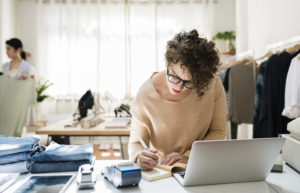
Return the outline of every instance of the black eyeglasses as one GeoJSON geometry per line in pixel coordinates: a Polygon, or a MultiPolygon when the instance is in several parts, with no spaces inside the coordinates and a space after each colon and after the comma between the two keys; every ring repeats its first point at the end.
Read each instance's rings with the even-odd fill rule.
{"type": "Polygon", "coordinates": [[[178,83],[183,82],[183,85],[185,88],[192,89],[193,86],[192,81],[188,80],[183,80],[180,78],[174,75],[170,74],[169,73],[169,67],[167,67],[167,73],[168,81],[174,84],[180,84],[178,83]]]}

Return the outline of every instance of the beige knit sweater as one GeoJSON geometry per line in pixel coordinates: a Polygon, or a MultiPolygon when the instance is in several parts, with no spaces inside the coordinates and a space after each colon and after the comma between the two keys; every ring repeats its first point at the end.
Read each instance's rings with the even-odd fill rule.
{"type": "Polygon", "coordinates": [[[188,156],[193,142],[197,140],[204,140],[225,139],[226,115],[225,92],[219,77],[215,77],[210,83],[206,92],[200,99],[195,90],[192,90],[186,98],[176,102],[167,100],[161,97],[155,89],[152,78],[150,78],[143,84],[139,90],[134,103],[131,107],[132,118],[131,129],[129,144],[129,156],[131,160],[137,161],[138,154],[144,149],[137,138],[138,135],[142,138],[148,147],[152,147],[158,150],[158,155],[160,159],[164,156],[172,152],[178,152],[188,156]]]}

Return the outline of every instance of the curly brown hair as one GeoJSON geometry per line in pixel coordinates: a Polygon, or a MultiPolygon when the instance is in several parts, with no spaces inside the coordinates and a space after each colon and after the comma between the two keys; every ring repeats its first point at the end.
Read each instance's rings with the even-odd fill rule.
{"type": "Polygon", "coordinates": [[[204,38],[199,37],[198,31],[194,29],[189,32],[183,32],[176,34],[174,38],[167,42],[167,50],[165,54],[167,65],[173,65],[179,62],[181,63],[181,66],[185,66],[188,70],[192,77],[193,88],[196,89],[199,96],[203,96],[211,80],[212,80],[220,65],[220,61],[219,57],[218,52],[215,46],[215,43],[204,38]]]}

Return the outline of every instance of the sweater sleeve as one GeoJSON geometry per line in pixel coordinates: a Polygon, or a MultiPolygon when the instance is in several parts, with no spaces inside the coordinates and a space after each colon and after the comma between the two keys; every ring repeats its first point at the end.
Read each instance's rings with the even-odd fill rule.
{"type": "Polygon", "coordinates": [[[131,110],[132,118],[130,135],[128,147],[129,159],[135,161],[133,162],[137,162],[138,154],[139,156],[140,152],[144,150],[137,137],[139,136],[144,140],[145,144],[149,147],[150,139],[149,134],[148,127],[146,123],[146,116],[143,110],[143,106],[142,105],[137,103],[137,99],[131,107],[131,110]]]}
{"type": "Polygon", "coordinates": [[[219,78],[217,78],[216,85],[216,95],[214,109],[212,120],[207,133],[204,139],[205,140],[221,140],[225,138],[226,120],[226,101],[224,88],[219,78]]]}

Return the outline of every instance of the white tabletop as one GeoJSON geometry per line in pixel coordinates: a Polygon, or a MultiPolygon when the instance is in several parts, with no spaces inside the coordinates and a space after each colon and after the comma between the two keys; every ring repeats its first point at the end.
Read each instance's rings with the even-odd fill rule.
{"type": "MultiPolygon", "coordinates": [[[[109,193],[116,192],[127,192],[133,193],[137,192],[148,193],[164,193],[168,192],[177,193],[278,193],[276,192],[285,193],[300,193],[300,174],[285,164],[283,173],[270,173],[266,181],[227,184],[213,185],[203,186],[183,187],[172,177],[164,179],[151,182],[146,181],[142,179],[139,185],[135,187],[115,188],[111,183],[104,179],[100,172],[102,167],[106,165],[115,162],[113,161],[102,160],[100,161],[96,161],[95,170],[98,174],[95,189],[87,190],[83,190],[77,191],[76,177],[68,188],[66,192],[68,193],[81,192],[105,192],[109,193]]],[[[16,183],[4,192],[6,193],[13,192],[20,187],[31,174],[21,175],[16,183]]],[[[75,174],[78,172],[66,172],[62,174],[75,174]]]]}

